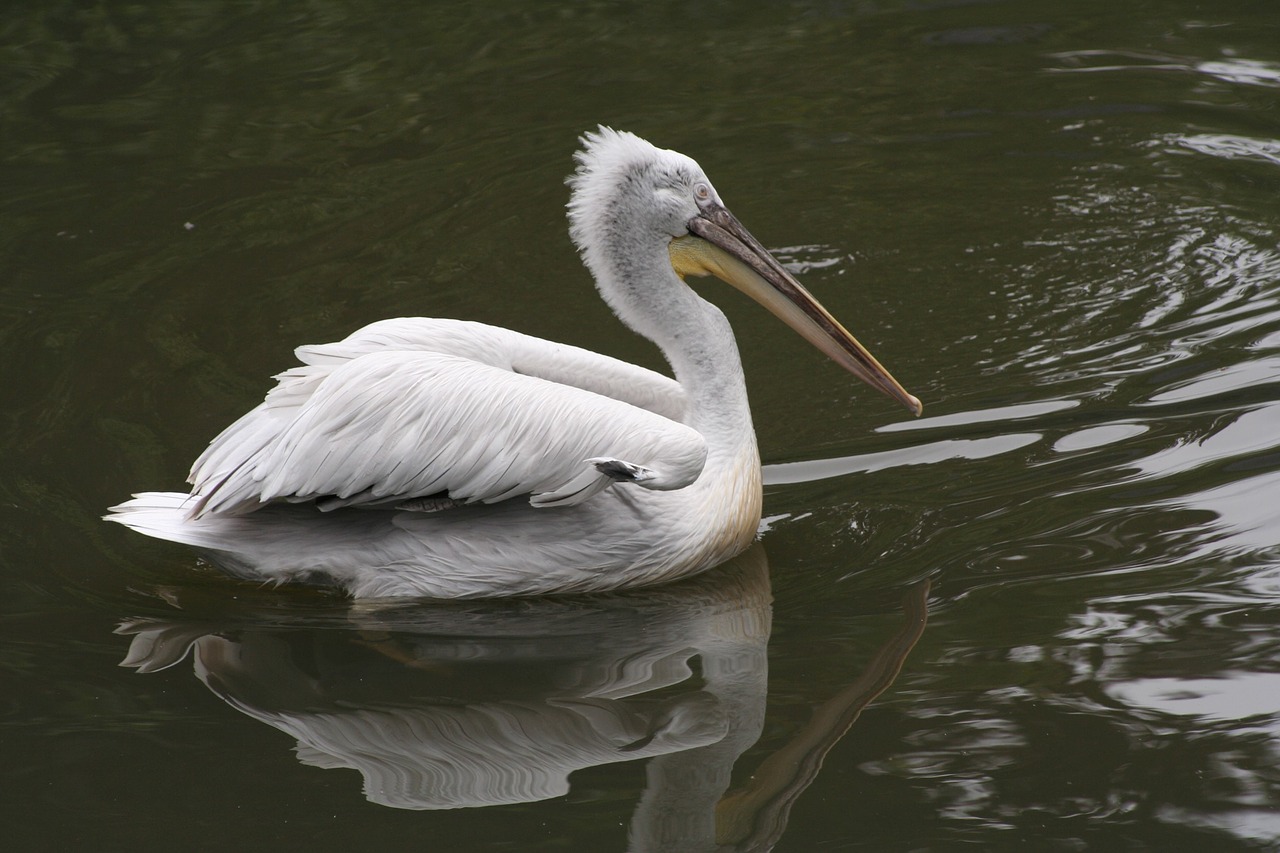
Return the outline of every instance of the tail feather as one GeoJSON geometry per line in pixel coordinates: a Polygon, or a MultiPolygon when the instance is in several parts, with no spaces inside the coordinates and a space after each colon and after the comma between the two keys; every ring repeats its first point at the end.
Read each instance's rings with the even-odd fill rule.
{"type": "Polygon", "coordinates": [[[229,574],[251,580],[281,582],[292,580],[327,583],[347,587],[354,579],[376,567],[394,564],[420,553],[422,544],[414,533],[400,529],[395,523],[396,511],[363,510],[344,513],[323,513],[313,505],[287,504],[270,505],[247,515],[204,515],[193,519],[189,513],[198,496],[167,492],[145,492],[111,508],[104,518],[149,536],[190,546],[200,551],[207,560],[229,574]]]}
{"type": "Polygon", "coordinates": [[[188,516],[198,497],[188,494],[165,492],[146,492],[135,494],[131,499],[109,509],[103,520],[115,522],[149,536],[201,548],[224,549],[238,538],[238,528],[244,524],[241,518],[208,516],[193,519],[188,516]]]}

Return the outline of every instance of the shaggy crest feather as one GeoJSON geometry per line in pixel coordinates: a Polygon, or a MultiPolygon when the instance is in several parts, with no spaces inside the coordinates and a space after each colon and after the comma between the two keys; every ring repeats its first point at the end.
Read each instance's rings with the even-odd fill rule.
{"type": "Polygon", "coordinates": [[[565,180],[572,192],[567,207],[571,238],[592,270],[596,271],[603,244],[602,235],[617,225],[617,210],[629,200],[628,182],[636,188],[667,185],[673,187],[706,178],[696,160],[674,151],[659,148],[634,134],[600,125],[596,132],[586,132],[580,137],[581,149],[573,154],[577,170],[565,180]]]}

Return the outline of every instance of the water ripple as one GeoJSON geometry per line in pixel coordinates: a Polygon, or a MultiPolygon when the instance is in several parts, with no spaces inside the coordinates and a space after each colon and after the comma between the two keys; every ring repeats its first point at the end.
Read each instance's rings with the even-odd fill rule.
{"type": "Polygon", "coordinates": [[[1198,134],[1187,136],[1175,135],[1167,136],[1164,141],[1172,147],[1181,147],[1194,152],[1230,160],[1254,161],[1280,165],[1280,141],[1273,139],[1261,139],[1228,134],[1198,134]]]}
{"type": "Polygon", "coordinates": [[[1268,88],[1280,88],[1280,63],[1236,57],[1206,60],[1194,57],[1139,51],[1121,51],[1092,49],[1054,53],[1052,57],[1061,61],[1063,67],[1051,68],[1050,72],[1063,73],[1171,72],[1191,74],[1230,84],[1268,88]]]}

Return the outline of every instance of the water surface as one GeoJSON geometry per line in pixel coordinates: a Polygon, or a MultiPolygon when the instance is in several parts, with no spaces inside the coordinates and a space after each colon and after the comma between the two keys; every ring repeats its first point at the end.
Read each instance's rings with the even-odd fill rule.
{"type": "Polygon", "coordinates": [[[4,24],[0,228],[0,482],[6,827],[24,849],[380,849],[411,844],[452,850],[975,849],[1268,850],[1280,844],[1280,176],[1280,14],[1243,3],[798,2],[783,4],[163,4],[156,8],[53,4],[8,13],[4,24]],[[100,523],[102,510],[138,489],[175,489],[207,439],[259,399],[296,344],[331,341],[376,318],[419,315],[478,319],[661,367],[653,347],[625,331],[598,300],[566,237],[563,209],[576,134],[605,122],[697,157],[738,216],[925,402],[925,417],[910,421],[726,287],[704,285],[739,331],[768,484],[761,546],[714,574],[665,590],[593,599],[366,609],[324,592],[261,589],[217,576],[187,551],[100,523]]]}

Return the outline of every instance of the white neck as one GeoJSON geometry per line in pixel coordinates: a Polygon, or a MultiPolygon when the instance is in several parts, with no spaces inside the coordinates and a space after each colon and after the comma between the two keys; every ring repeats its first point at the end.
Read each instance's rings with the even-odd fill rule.
{"type": "Polygon", "coordinates": [[[689,398],[689,410],[684,421],[707,437],[710,454],[708,465],[718,458],[739,455],[749,442],[751,454],[755,454],[755,442],[741,361],[731,328],[723,312],[702,298],[674,272],[664,245],[653,252],[624,251],[610,252],[607,247],[591,263],[601,294],[625,324],[659,346],[689,398]]]}

